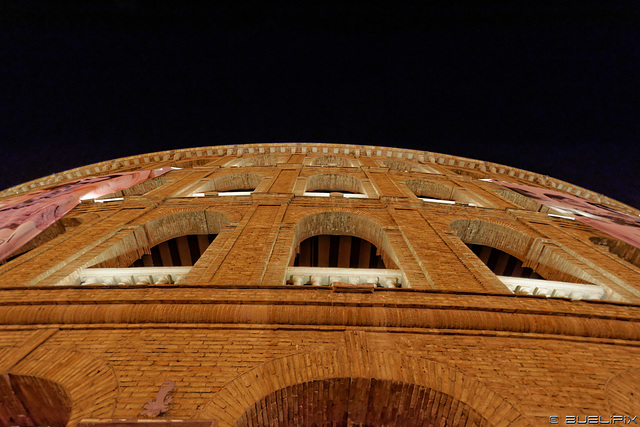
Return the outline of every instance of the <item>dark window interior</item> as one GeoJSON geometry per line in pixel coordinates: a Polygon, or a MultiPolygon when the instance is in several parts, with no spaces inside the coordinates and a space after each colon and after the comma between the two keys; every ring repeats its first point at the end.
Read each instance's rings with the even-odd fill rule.
{"type": "Polygon", "coordinates": [[[150,249],[151,254],[146,254],[134,262],[130,267],[152,267],[175,266],[193,266],[217,235],[215,234],[202,234],[200,235],[190,235],[182,236],[165,241],[155,246],[150,249]]]}
{"type": "Polygon", "coordinates": [[[519,277],[537,279],[545,279],[530,268],[524,267],[522,261],[511,255],[498,249],[487,246],[475,244],[466,244],[474,253],[495,274],[501,276],[519,277]]]}
{"type": "Polygon", "coordinates": [[[311,237],[305,240],[300,244],[299,251],[294,260],[294,266],[315,267],[367,268],[386,268],[383,261],[376,246],[367,241],[357,237],[341,235],[322,235],[311,237]]]}

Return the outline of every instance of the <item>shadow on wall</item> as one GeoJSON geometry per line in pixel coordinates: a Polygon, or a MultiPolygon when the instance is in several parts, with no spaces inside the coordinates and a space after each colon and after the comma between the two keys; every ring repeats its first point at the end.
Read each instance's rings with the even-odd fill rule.
{"type": "Polygon", "coordinates": [[[40,426],[63,427],[67,425],[71,415],[72,401],[67,391],[56,382],[39,377],[9,374],[5,373],[0,378],[0,426],[40,426]]]}

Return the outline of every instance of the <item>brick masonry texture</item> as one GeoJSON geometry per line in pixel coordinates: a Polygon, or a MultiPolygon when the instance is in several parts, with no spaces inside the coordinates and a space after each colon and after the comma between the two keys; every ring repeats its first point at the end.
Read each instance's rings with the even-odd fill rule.
{"type": "MultiPolygon", "coordinates": [[[[76,224],[36,248],[0,265],[0,373],[9,373],[24,389],[23,404],[46,398],[45,387],[71,401],[68,425],[142,419],[144,404],[154,398],[165,381],[175,381],[168,409],[153,421],[208,420],[221,426],[296,425],[333,422],[337,425],[392,425],[531,426],[548,425],[549,416],[640,415],[640,268],[592,241],[607,237],[602,232],[568,220],[549,217],[546,208],[478,178],[492,178],[567,191],[636,215],[640,212],[606,197],[549,177],[500,165],[434,153],[380,147],[327,144],[255,144],[160,152],[105,162],[50,176],[0,192],[1,198],[84,176],[163,166],[182,167],[167,174],[162,182],[111,203],[82,203],[67,215],[76,224]],[[294,286],[286,284],[286,272],[303,237],[326,233],[349,234],[368,240],[403,273],[403,289],[294,286]],[[79,285],[83,270],[92,267],[126,267],[157,243],[186,234],[218,235],[180,283],[163,285],[79,285]],[[484,244],[503,250],[560,279],[571,278],[600,286],[619,296],[618,300],[588,301],[513,295],[464,243],[484,244]],[[307,184],[320,175],[359,188],[367,198],[304,196],[307,184]],[[251,195],[191,197],[194,192],[212,182],[233,183],[232,174],[245,174],[256,185],[251,195]],[[453,198],[465,204],[447,205],[424,202],[417,196],[453,198]]],[[[0,399],[0,421],[19,410],[0,399]]]]}

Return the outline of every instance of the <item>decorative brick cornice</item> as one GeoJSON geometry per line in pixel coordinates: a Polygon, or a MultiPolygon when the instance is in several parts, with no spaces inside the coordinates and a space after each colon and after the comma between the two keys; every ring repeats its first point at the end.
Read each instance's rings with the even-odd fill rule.
{"type": "Polygon", "coordinates": [[[421,163],[455,167],[503,175],[505,180],[516,178],[528,181],[533,184],[559,190],[614,207],[639,213],[637,209],[595,192],[545,175],[495,163],[433,152],[399,148],[363,145],[324,143],[271,143],[269,144],[248,144],[201,147],[162,151],[115,159],[84,166],[53,174],[11,187],[0,192],[0,198],[19,194],[43,187],[81,178],[137,169],[154,167],[161,163],[168,166],[171,162],[190,160],[216,159],[222,156],[242,156],[288,154],[304,154],[360,156],[377,157],[383,159],[398,159],[414,161],[421,163]]]}
{"type": "Polygon", "coordinates": [[[193,323],[229,324],[234,323],[251,324],[425,328],[525,333],[640,341],[640,307],[624,303],[580,302],[559,298],[487,294],[466,292],[376,290],[368,294],[335,294],[328,288],[287,288],[287,299],[283,300],[282,287],[267,288],[261,287],[185,286],[181,285],[163,286],[121,286],[120,287],[80,286],[31,290],[28,294],[18,289],[0,291],[0,325],[131,324],[155,323],[160,324],[193,323]]]}

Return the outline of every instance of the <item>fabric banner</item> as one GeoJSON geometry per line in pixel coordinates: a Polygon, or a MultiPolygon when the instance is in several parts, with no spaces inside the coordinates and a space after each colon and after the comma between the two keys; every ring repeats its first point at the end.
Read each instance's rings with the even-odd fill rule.
{"type": "Polygon", "coordinates": [[[0,260],[3,260],[67,213],[83,200],[95,199],[111,193],[123,190],[152,178],[159,176],[171,170],[171,166],[162,168],[119,173],[96,177],[87,178],[69,182],[45,189],[16,196],[0,201],[0,260]]]}
{"type": "Polygon", "coordinates": [[[540,203],[562,212],[574,214],[577,220],[604,232],[635,247],[640,248],[640,217],[620,212],[612,208],[584,199],[580,197],[557,191],[520,184],[492,180],[490,181],[511,189],[540,203]]]}

